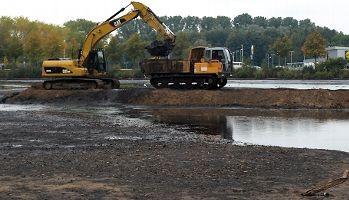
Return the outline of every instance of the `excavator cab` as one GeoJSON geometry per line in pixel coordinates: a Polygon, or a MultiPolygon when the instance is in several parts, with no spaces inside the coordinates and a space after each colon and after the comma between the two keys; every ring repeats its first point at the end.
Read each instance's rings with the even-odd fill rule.
{"type": "Polygon", "coordinates": [[[90,53],[86,60],[85,59],[86,65],[84,65],[88,70],[89,74],[91,74],[95,75],[96,71],[98,73],[106,73],[106,60],[104,54],[104,50],[102,49],[92,49],[90,53]]]}

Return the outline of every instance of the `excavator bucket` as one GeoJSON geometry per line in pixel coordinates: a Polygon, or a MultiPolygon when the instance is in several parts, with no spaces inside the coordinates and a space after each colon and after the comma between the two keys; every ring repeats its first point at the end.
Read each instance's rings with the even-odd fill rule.
{"type": "Polygon", "coordinates": [[[148,46],[146,48],[150,55],[154,57],[167,57],[171,52],[174,46],[174,45],[169,42],[165,40],[166,41],[161,41],[155,40],[148,46]]]}

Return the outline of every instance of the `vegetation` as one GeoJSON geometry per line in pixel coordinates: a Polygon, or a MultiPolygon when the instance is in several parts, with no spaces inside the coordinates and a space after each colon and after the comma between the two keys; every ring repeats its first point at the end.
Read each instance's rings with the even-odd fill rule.
{"type": "MultiPolygon", "coordinates": [[[[232,19],[224,16],[199,18],[192,16],[185,17],[177,16],[165,16],[160,18],[177,36],[177,42],[172,54],[173,58],[185,59],[191,47],[200,45],[215,46],[225,46],[235,52],[235,61],[239,61],[241,57],[240,50],[243,44],[245,61],[249,60],[252,44],[254,48],[254,65],[262,66],[261,71],[247,66],[237,70],[234,76],[240,78],[347,78],[346,72],[343,68],[346,64],[346,60],[336,61],[329,61],[312,68],[305,68],[301,71],[284,68],[277,68],[272,66],[283,65],[290,61],[290,51],[293,51],[293,62],[302,61],[304,55],[317,58],[323,55],[325,45],[336,46],[349,46],[349,36],[326,27],[318,27],[308,19],[298,21],[292,17],[282,18],[266,18],[261,16],[253,17],[245,13],[232,19]],[[270,63],[269,54],[277,54],[280,60],[274,59],[274,63],[270,63]]],[[[55,57],[67,57],[76,58],[86,35],[96,23],[82,19],[69,21],[60,26],[29,20],[23,17],[14,18],[6,17],[0,17],[0,63],[4,63],[10,71],[0,73],[1,77],[40,77],[40,67],[43,59],[55,57]]],[[[137,63],[149,54],[143,48],[155,39],[159,39],[155,32],[141,20],[137,19],[118,29],[115,35],[111,34],[99,43],[99,47],[105,48],[109,66],[109,72],[116,76],[122,77],[129,73],[122,69],[133,69],[131,74],[142,77],[137,63]]]]}
{"type": "Polygon", "coordinates": [[[325,48],[326,46],[326,41],[321,35],[319,32],[313,32],[307,37],[302,48],[303,53],[308,56],[312,56],[315,60],[315,63],[317,63],[316,60],[318,57],[327,55],[326,54],[325,48]]]}
{"type": "Polygon", "coordinates": [[[305,67],[301,69],[297,69],[278,67],[264,67],[261,69],[257,69],[253,67],[249,66],[244,66],[238,69],[233,72],[233,77],[236,78],[264,79],[268,78],[289,79],[333,79],[337,78],[342,79],[349,79],[349,70],[345,68],[347,61],[341,58],[337,59],[330,59],[313,67],[305,67]]]}

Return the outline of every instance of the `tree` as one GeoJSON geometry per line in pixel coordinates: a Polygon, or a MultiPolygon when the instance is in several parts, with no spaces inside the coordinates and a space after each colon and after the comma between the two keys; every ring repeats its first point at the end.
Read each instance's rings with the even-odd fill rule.
{"type": "Polygon", "coordinates": [[[211,17],[203,17],[201,21],[200,28],[201,26],[201,31],[206,31],[213,30],[216,26],[217,25],[216,22],[215,18],[211,17]]]}
{"type": "Polygon", "coordinates": [[[295,19],[291,17],[287,17],[282,20],[282,25],[285,26],[294,28],[298,27],[298,20],[295,19]]]}
{"type": "Polygon", "coordinates": [[[312,22],[311,21],[310,19],[304,19],[306,20],[301,20],[299,21],[299,25],[300,27],[305,29],[310,28],[314,28],[315,26],[316,25],[312,22]]]}
{"type": "Polygon", "coordinates": [[[256,16],[258,17],[254,17],[253,20],[253,24],[263,27],[266,27],[268,24],[268,20],[264,17],[260,16],[256,16]]]}
{"type": "Polygon", "coordinates": [[[326,45],[326,41],[319,32],[312,32],[306,39],[306,40],[302,47],[302,50],[305,55],[314,57],[315,61],[315,65],[316,63],[316,59],[321,56],[325,56],[326,55],[326,51],[325,49],[326,45]]]}
{"type": "Polygon", "coordinates": [[[183,31],[187,31],[198,32],[200,27],[199,28],[199,24],[201,24],[201,19],[197,17],[193,16],[190,16],[183,18],[184,23],[184,27],[183,31]]]}
{"type": "Polygon", "coordinates": [[[190,46],[191,46],[190,42],[188,38],[188,34],[185,32],[179,32],[176,37],[176,44],[171,54],[172,58],[179,59],[187,59],[189,51],[190,46]]]}
{"type": "MultiPolygon", "coordinates": [[[[292,48],[292,43],[289,37],[287,36],[283,36],[285,37],[279,38],[274,42],[274,43],[272,47],[273,51],[278,55],[285,58],[285,66],[286,64],[286,58],[288,54],[292,48]]],[[[280,64],[280,59],[279,61],[279,66],[280,64]]]]}
{"type": "Polygon", "coordinates": [[[64,27],[69,30],[68,31],[67,37],[64,39],[67,41],[74,40],[78,42],[79,44],[77,48],[81,48],[84,41],[87,35],[97,23],[83,19],[78,19],[76,20],[71,20],[67,22],[64,23],[64,27]]]}
{"type": "Polygon", "coordinates": [[[221,28],[225,30],[230,30],[232,29],[232,25],[231,20],[229,17],[223,16],[217,16],[216,20],[220,27],[221,28]]]}
{"type": "Polygon", "coordinates": [[[169,16],[171,17],[164,16],[166,17],[162,17],[165,19],[160,19],[174,32],[183,31],[183,30],[185,26],[183,18],[180,16],[169,16]]]}
{"type": "Polygon", "coordinates": [[[234,18],[233,23],[235,27],[244,26],[251,25],[253,23],[253,19],[252,19],[251,15],[247,14],[248,13],[244,13],[240,15],[238,15],[238,16],[234,18]]]}
{"type": "Polygon", "coordinates": [[[226,46],[226,41],[229,35],[229,32],[224,29],[220,28],[218,29],[216,29],[208,31],[205,32],[206,41],[212,46],[226,46]]]}
{"type": "Polygon", "coordinates": [[[38,61],[42,60],[43,54],[44,54],[44,50],[42,46],[42,38],[39,31],[32,31],[27,35],[25,40],[24,43],[24,52],[31,64],[37,65],[38,63],[38,61]]]}
{"type": "Polygon", "coordinates": [[[60,58],[64,56],[66,56],[62,54],[65,54],[64,49],[66,48],[64,40],[63,35],[58,32],[54,31],[47,31],[44,42],[42,45],[45,50],[45,56],[48,58],[60,58]]]}
{"type": "Polygon", "coordinates": [[[280,17],[277,18],[273,17],[269,19],[269,26],[271,26],[277,28],[281,26],[282,24],[282,18],[280,17]]]}
{"type": "Polygon", "coordinates": [[[19,38],[17,37],[13,37],[9,38],[8,53],[11,59],[13,59],[13,62],[16,63],[19,56],[21,56],[23,53],[23,47],[21,42],[19,38]]]}
{"type": "Polygon", "coordinates": [[[116,37],[112,37],[108,45],[105,50],[105,51],[107,57],[108,63],[112,64],[121,63],[122,57],[124,56],[123,53],[123,46],[117,37],[115,36],[116,37]]]}
{"type": "Polygon", "coordinates": [[[138,66],[139,61],[143,58],[145,57],[145,47],[147,46],[147,42],[141,39],[139,35],[137,34],[132,34],[128,40],[124,42],[124,50],[127,56],[126,57],[127,61],[126,59],[127,64],[129,61],[131,65],[130,67],[133,67],[138,66]]]}

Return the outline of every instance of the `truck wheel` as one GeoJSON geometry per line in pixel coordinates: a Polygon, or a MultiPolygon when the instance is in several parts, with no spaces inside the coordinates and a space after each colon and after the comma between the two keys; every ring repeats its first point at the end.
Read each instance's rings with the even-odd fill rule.
{"type": "Polygon", "coordinates": [[[218,88],[220,88],[224,87],[227,83],[227,78],[225,77],[221,77],[223,78],[219,79],[218,84],[218,88]]]}
{"type": "Polygon", "coordinates": [[[112,79],[112,89],[119,89],[120,87],[120,82],[116,79],[112,79]]]}
{"type": "Polygon", "coordinates": [[[44,82],[43,85],[44,89],[48,90],[52,89],[52,83],[50,82],[44,82]]]}

